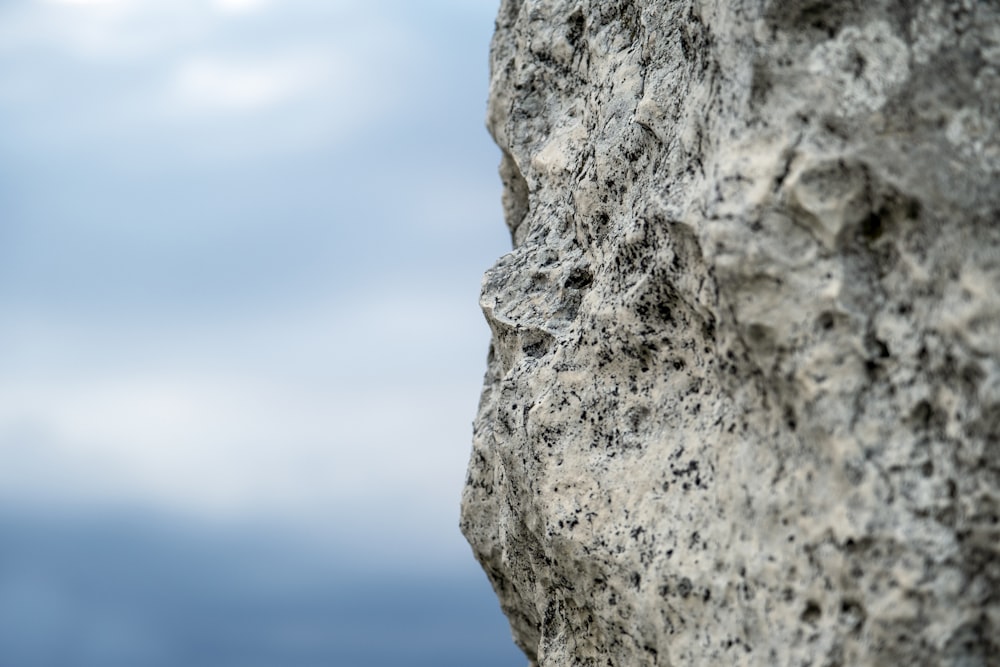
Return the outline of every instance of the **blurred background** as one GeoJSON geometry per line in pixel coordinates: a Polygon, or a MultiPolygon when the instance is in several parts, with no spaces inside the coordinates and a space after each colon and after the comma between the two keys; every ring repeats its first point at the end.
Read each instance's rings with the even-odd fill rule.
{"type": "Polygon", "coordinates": [[[459,502],[489,334],[476,305],[481,273],[510,247],[499,204],[498,152],[483,128],[488,82],[488,47],[497,0],[0,0],[0,664],[16,666],[306,667],[524,665],[492,593],[457,528],[459,502]]]}

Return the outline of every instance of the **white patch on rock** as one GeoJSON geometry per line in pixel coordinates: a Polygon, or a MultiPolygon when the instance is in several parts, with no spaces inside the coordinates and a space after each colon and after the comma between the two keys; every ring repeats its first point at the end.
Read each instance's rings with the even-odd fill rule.
{"type": "Polygon", "coordinates": [[[844,116],[862,112],[872,112],[881,109],[891,94],[907,80],[909,52],[905,42],[898,38],[886,22],[877,21],[867,25],[862,29],[852,26],[845,28],[836,38],[817,45],[809,55],[809,70],[838,102],[837,107],[844,116]]]}

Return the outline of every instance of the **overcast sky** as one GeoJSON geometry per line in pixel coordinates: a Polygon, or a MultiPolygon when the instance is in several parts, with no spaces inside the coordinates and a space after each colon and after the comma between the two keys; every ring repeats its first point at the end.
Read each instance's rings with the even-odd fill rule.
{"type": "Polygon", "coordinates": [[[480,275],[510,244],[500,213],[497,151],[483,128],[489,43],[496,0],[5,0],[0,3],[0,405],[0,501],[23,512],[52,509],[94,513],[133,509],[210,522],[274,522],[333,537],[378,559],[411,559],[437,568],[471,558],[457,531],[458,506],[489,335],[477,306],[480,275]]]}

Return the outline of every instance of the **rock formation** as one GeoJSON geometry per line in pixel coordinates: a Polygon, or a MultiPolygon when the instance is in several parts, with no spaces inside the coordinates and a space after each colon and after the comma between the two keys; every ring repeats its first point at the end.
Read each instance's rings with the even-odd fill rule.
{"type": "Polygon", "coordinates": [[[503,207],[515,247],[485,274],[481,305],[494,332],[463,503],[462,527],[496,591],[518,644],[539,667],[713,665],[1000,665],[1000,4],[966,0],[502,0],[491,52],[492,75],[488,125],[502,152],[503,207]]]}

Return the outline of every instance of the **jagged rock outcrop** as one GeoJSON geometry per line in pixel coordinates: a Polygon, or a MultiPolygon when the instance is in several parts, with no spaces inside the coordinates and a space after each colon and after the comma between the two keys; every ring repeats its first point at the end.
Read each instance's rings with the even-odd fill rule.
{"type": "Polygon", "coordinates": [[[463,502],[462,527],[496,590],[519,645],[537,666],[740,665],[1000,665],[1000,42],[1000,4],[991,2],[928,0],[502,0],[493,46],[489,127],[502,151],[503,204],[515,247],[485,274],[481,304],[494,334],[463,502]]]}

